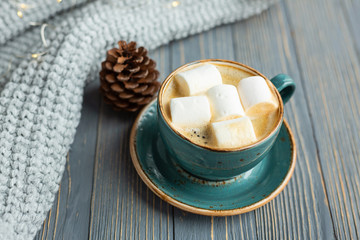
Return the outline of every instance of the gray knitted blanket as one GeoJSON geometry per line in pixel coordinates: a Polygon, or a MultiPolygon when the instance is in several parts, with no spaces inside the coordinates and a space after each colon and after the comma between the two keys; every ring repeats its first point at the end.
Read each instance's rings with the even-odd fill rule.
{"type": "Polygon", "coordinates": [[[56,194],[64,169],[67,153],[73,140],[80,117],[83,90],[88,79],[97,80],[97,73],[107,50],[116,45],[118,40],[133,40],[149,49],[153,49],[174,39],[182,38],[211,28],[218,25],[242,19],[260,12],[268,7],[274,0],[184,0],[177,1],[163,0],[99,0],[95,1],[77,0],[63,0],[60,4],[55,0],[0,0],[0,239],[32,239],[43,222],[56,194]],[[31,5],[23,14],[23,19],[17,16],[20,1],[31,5]],[[42,22],[49,25],[44,29],[45,44],[40,34],[42,22]],[[31,53],[47,53],[35,60],[31,53]]]}

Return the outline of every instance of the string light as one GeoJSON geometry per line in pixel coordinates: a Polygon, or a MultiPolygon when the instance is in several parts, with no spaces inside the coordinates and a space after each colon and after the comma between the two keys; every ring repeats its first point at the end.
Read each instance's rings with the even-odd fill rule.
{"type": "MultiPolygon", "coordinates": [[[[43,23],[41,26],[40,33],[41,39],[44,47],[47,48],[48,46],[48,44],[45,37],[45,28],[50,25],[46,24],[48,23],[43,23]]],[[[35,53],[31,54],[31,58],[38,60],[43,56],[47,54],[48,51],[42,51],[44,52],[35,53]]],[[[31,24],[35,24],[37,23],[33,23],[31,24]]]]}
{"type": "Polygon", "coordinates": [[[23,18],[24,12],[28,10],[29,9],[34,8],[32,7],[34,6],[23,3],[15,3],[15,6],[16,4],[18,10],[17,11],[17,15],[19,18],[23,18]]]}
{"type": "Polygon", "coordinates": [[[40,57],[45,55],[46,53],[47,55],[47,51],[43,51],[45,52],[35,53],[31,54],[31,58],[38,60],[40,59],[40,57]]]}
{"type": "Polygon", "coordinates": [[[48,47],[47,40],[46,42],[45,35],[45,28],[49,25],[45,23],[46,24],[42,24],[40,32],[42,41],[44,46],[44,47],[48,47]]]}
{"type": "MultiPolygon", "coordinates": [[[[37,7],[35,5],[31,5],[26,3],[20,2],[20,0],[9,0],[9,1],[17,10],[16,14],[19,18],[23,18],[26,11],[35,7],[37,7]]],[[[40,33],[42,42],[44,47],[46,48],[49,46],[47,40],[46,42],[45,33],[45,28],[49,26],[50,27],[47,23],[29,22],[29,25],[33,26],[37,26],[41,25],[40,33]]],[[[44,52],[31,53],[31,58],[33,59],[40,60],[42,56],[46,55],[49,51],[42,51],[44,52]]],[[[176,0],[174,0],[167,4],[166,3],[167,7],[171,8],[175,8],[179,6],[181,2],[176,0]]],[[[1,78],[5,76],[10,72],[12,64],[12,60],[10,60],[9,63],[8,68],[5,72],[4,74],[0,75],[0,79],[1,78]]],[[[78,0],[72,0],[74,4],[73,3],[73,8],[76,4],[78,0]]],[[[113,0],[103,0],[105,1],[109,1],[110,5],[114,3],[113,0]]],[[[57,3],[60,3],[64,0],[56,0],[57,3]]],[[[15,56],[21,58],[26,58],[26,56],[15,56]]],[[[146,1],[143,2],[144,6],[145,5],[146,1]]],[[[130,7],[136,7],[134,6],[136,5],[132,6],[130,7]]],[[[141,3],[140,6],[142,5],[141,3]]]]}
{"type": "Polygon", "coordinates": [[[19,8],[20,8],[24,10],[26,10],[30,8],[30,6],[24,3],[20,3],[18,4],[19,8]]]}
{"type": "Polygon", "coordinates": [[[40,22],[29,22],[29,25],[32,26],[39,26],[43,24],[40,22]]]}
{"type": "MultiPolygon", "coordinates": [[[[49,46],[47,41],[45,37],[45,28],[48,27],[55,29],[55,27],[46,23],[30,22],[29,21],[29,25],[34,26],[40,26],[41,24],[40,33],[41,38],[43,45],[43,47],[46,48],[49,46]]],[[[35,60],[40,61],[42,56],[46,55],[48,52],[48,50],[45,51],[32,53],[30,53],[30,58],[35,59],[35,60]]],[[[22,55],[24,56],[19,55],[15,55],[15,57],[20,58],[25,58],[29,57],[29,55],[22,55]]],[[[9,66],[8,69],[4,74],[0,75],[0,78],[4,77],[10,71],[10,67],[9,66]]],[[[12,62],[9,62],[10,66],[12,62]]]]}
{"type": "Polygon", "coordinates": [[[17,15],[19,18],[23,18],[23,12],[19,10],[17,10],[17,15]]]}
{"type": "Polygon", "coordinates": [[[171,6],[175,8],[176,7],[180,5],[180,2],[178,1],[173,1],[171,4],[171,6]]]}
{"type": "MultiPolygon", "coordinates": [[[[32,8],[37,7],[33,4],[29,4],[22,2],[21,2],[18,0],[9,0],[10,4],[11,4],[17,9],[16,13],[19,18],[23,18],[24,17],[24,13],[28,10],[32,8]]],[[[56,3],[60,3],[63,1],[61,0],[55,0],[58,2],[56,3]]]]}
{"type": "Polygon", "coordinates": [[[20,2],[17,0],[11,0],[10,2],[13,6],[17,8],[17,15],[19,18],[23,18],[24,14],[24,12],[30,9],[36,7],[33,5],[29,4],[21,2],[20,2]]]}
{"type": "MultiPolygon", "coordinates": [[[[33,5],[32,5],[22,2],[19,1],[21,0],[9,0],[9,3],[13,5],[17,10],[16,13],[19,18],[23,18],[24,16],[25,11],[26,11],[37,6],[33,5]]],[[[44,47],[46,48],[49,46],[47,41],[45,37],[45,28],[50,25],[47,24],[47,23],[29,22],[30,27],[31,26],[37,26],[41,25],[40,32],[41,39],[44,47]]],[[[30,53],[30,57],[33,59],[40,60],[40,58],[48,53],[48,51],[41,51],[43,52],[30,53]]],[[[4,77],[11,69],[12,61],[13,60],[9,61],[9,66],[7,70],[6,70],[4,74],[0,75],[0,78],[4,77]]],[[[14,56],[16,57],[21,58],[25,58],[28,56],[14,56]]],[[[55,0],[58,1],[56,2],[61,4],[62,0],[55,0]]],[[[77,0],[75,0],[76,3],[77,0]]]]}

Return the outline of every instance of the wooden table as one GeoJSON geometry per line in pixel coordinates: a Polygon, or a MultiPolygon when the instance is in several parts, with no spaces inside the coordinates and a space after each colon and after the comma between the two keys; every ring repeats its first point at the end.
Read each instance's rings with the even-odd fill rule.
{"type": "Polygon", "coordinates": [[[86,88],[80,125],[69,155],[59,192],[49,213],[36,239],[222,239],[360,239],[360,41],[360,0],[285,0],[260,15],[241,22],[219,27],[210,31],[175,42],[151,52],[151,56],[157,61],[162,80],[174,69],[187,62],[207,58],[220,58],[238,61],[249,65],[270,77],[281,72],[287,73],[293,77],[298,87],[295,95],[285,108],[287,119],[296,138],[298,152],[295,173],[284,191],[267,205],[249,213],[230,217],[205,217],[184,212],[160,200],[142,183],[133,166],[129,154],[129,132],[136,115],[116,112],[103,103],[99,94],[97,81],[86,88]]]}

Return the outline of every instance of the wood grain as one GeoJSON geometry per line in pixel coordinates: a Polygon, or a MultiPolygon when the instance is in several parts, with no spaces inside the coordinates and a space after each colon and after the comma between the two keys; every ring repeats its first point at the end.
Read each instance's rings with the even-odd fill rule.
{"type": "Polygon", "coordinates": [[[268,204],[250,213],[225,218],[199,216],[174,208],[154,195],[140,180],[130,161],[128,141],[130,128],[134,119],[134,114],[115,112],[101,101],[95,84],[86,89],[82,117],[74,143],[68,157],[66,168],[60,188],[52,209],[35,239],[229,239],[360,239],[360,233],[360,82],[360,2],[356,0],[312,0],[294,1],[286,0],[258,16],[233,24],[219,27],[195,36],[173,42],[150,53],[158,64],[162,80],[174,69],[187,62],[207,58],[220,58],[238,61],[249,65],[270,77],[282,72],[291,75],[297,84],[297,92],[285,108],[285,115],[295,136],[298,149],[298,160],[293,177],[280,195],[268,204]]]}
{"type": "Polygon", "coordinates": [[[87,239],[89,232],[90,200],[92,190],[93,172],[96,144],[99,106],[100,98],[97,83],[89,85],[85,90],[84,101],[81,119],[77,131],[74,142],[67,158],[66,167],[59,191],[57,195],[52,209],[44,222],[43,228],[39,231],[35,239],[39,240],[50,239],[87,239]]]}
{"type": "Polygon", "coordinates": [[[255,211],[257,232],[260,239],[333,239],[333,232],[331,218],[327,204],[326,194],[322,184],[322,173],[318,171],[317,166],[319,162],[315,145],[315,140],[311,132],[311,124],[305,99],[305,95],[292,43],[290,37],[290,32],[284,12],[284,8],[280,5],[276,5],[264,14],[241,23],[234,25],[234,32],[236,60],[244,62],[257,69],[270,78],[281,72],[286,73],[293,77],[297,85],[296,93],[285,108],[285,117],[288,121],[294,133],[298,149],[298,159],[294,175],[289,184],[280,195],[264,207],[255,211]]]}
{"type": "Polygon", "coordinates": [[[286,5],[297,57],[307,103],[309,107],[313,133],[316,139],[316,144],[320,161],[320,166],[324,179],[324,188],[326,189],[335,233],[338,239],[359,239],[359,228],[360,178],[359,174],[360,168],[359,157],[360,138],[359,140],[360,126],[359,116],[360,110],[360,83],[359,60],[352,39],[351,27],[348,26],[339,1],[317,1],[306,0],[302,1],[287,1],[286,5]]]}
{"type": "MultiPolygon", "coordinates": [[[[211,217],[207,217],[193,214],[174,208],[174,239],[211,239],[213,234],[213,222],[211,221],[211,217]],[[188,229],[184,232],[183,229],[188,229]]],[[[201,48],[199,42],[199,35],[192,37],[188,38],[181,41],[174,42],[170,44],[171,62],[171,69],[173,70],[182,65],[188,62],[204,58],[200,56],[201,48]]]]}
{"type": "MultiPolygon", "coordinates": [[[[174,213],[175,239],[238,239],[246,236],[246,239],[252,239],[256,238],[255,219],[254,212],[249,213],[233,217],[208,217],[196,215],[179,210],[175,208],[174,213]]],[[[232,26],[224,26],[213,29],[214,30],[190,37],[181,41],[173,43],[171,46],[172,64],[172,70],[188,62],[194,61],[199,59],[214,58],[234,60],[235,56],[233,48],[232,30],[232,26]]]]}
{"type": "Polygon", "coordinates": [[[341,5],[344,15],[346,21],[346,25],[349,27],[351,36],[350,41],[352,41],[355,46],[358,58],[359,60],[360,54],[360,28],[359,24],[360,20],[360,13],[359,15],[360,9],[360,1],[356,0],[345,0],[341,2],[340,6],[341,5]]]}
{"type": "MultiPolygon", "coordinates": [[[[91,211],[89,239],[172,239],[173,235],[173,225],[172,208],[153,194],[142,182],[138,176],[132,164],[129,153],[129,135],[132,124],[136,116],[134,113],[118,112],[113,110],[108,106],[102,103],[100,111],[100,117],[98,129],[98,137],[95,164],[91,211]]],[[[168,61],[168,52],[166,48],[161,48],[151,54],[154,59],[160,63],[158,67],[162,74],[161,79],[169,71],[167,63],[168,61]]]]}

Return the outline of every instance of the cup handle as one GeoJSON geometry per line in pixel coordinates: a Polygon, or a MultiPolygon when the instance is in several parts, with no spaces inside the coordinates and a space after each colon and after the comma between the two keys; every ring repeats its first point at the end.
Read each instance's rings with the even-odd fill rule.
{"type": "Polygon", "coordinates": [[[278,74],[270,80],[275,86],[279,92],[283,101],[284,104],[286,104],[293,94],[296,88],[296,84],[295,83],[291,77],[285,74],[278,74]]]}

